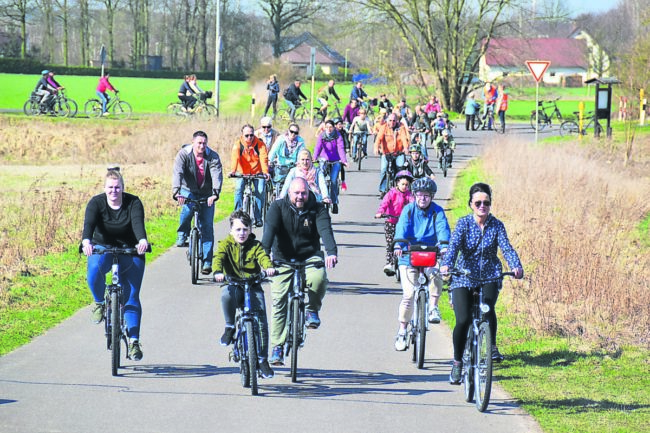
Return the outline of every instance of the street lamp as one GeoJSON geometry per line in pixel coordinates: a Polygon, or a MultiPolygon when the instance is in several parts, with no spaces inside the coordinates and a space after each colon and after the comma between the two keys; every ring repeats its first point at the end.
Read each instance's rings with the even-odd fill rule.
{"type": "Polygon", "coordinates": [[[344,79],[345,83],[347,81],[348,67],[348,53],[350,49],[348,48],[346,48],[345,53],[345,64],[344,75],[344,79]]]}

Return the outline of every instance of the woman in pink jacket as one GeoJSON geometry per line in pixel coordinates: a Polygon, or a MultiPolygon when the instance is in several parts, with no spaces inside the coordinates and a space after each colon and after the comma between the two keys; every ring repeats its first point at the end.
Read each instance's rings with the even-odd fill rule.
{"type": "Polygon", "coordinates": [[[106,92],[108,90],[112,91],[117,94],[118,90],[113,87],[109,80],[109,76],[108,72],[105,76],[100,77],[98,85],[96,89],[96,94],[100,99],[102,103],[102,115],[108,115],[107,109],[107,105],[109,98],[106,92]]]}
{"type": "Polygon", "coordinates": [[[409,203],[413,201],[413,197],[410,189],[410,185],[413,180],[412,174],[407,170],[401,170],[396,175],[396,186],[390,189],[383,198],[376,215],[375,218],[379,218],[386,217],[385,224],[385,235],[387,244],[386,257],[386,264],[383,269],[384,273],[388,276],[395,276],[394,263],[395,258],[393,252],[392,243],[394,238],[396,225],[403,208],[409,203]]]}

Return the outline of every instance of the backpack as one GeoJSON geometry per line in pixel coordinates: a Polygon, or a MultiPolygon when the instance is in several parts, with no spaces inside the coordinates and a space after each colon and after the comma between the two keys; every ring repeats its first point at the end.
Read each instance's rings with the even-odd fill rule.
{"type": "MultiPolygon", "coordinates": [[[[260,153],[259,151],[258,142],[256,139],[254,142],[254,150],[257,155],[258,157],[260,153]]],[[[244,149],[244,145],[240,143],[239,155],[242,156],[243,154],[244,149]]]]}
{"type": "Polygon", "coordinates": [[[288,98],[289,94],[289,87],[287,87],[283,92],[283,96],[286,100],[288,98]]]}

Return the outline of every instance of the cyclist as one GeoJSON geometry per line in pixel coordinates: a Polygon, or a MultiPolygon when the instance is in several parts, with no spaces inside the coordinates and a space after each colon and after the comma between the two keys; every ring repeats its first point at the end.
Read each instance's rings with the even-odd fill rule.
{"type": "Polygon", "coordinates": [[[124,317],[129,338],[129,356],[138,362],[143,356],[139,339],[142,310],[139,295],[145,268],[145,253],[149,246],[145,229],[143,204],[137,196],[124,192],[124,181],[118,169],[109,169],[105,175],[104,193],[93,197],[89,202],[86,208],[82,238],[81,249],[88,258],[87,281],[95,302],[92,312],[93,323],[100,323],[104,316],[104,295],[106,287],[106,275],[111,269],[113,259],[112,254],[92,255],[94,248],[108,247],[135,246],[139,255],[123,255],[119,256],[120,273],[119,277],[123,288],[123,299],[126,299],[124,317]]]}
{"type": "Polygon", "coordinates": [[[392,215],[386,218],[384,225],[385,236],[387,245],[386,258],[386,264],[382,271],[388,276],[394,276],[394,262],[396,259],[393,252],[392,243],[394,239],[396,225],[400,214],[405,206],[413,201],[413,196],[409,188],[413,179],[411,173],[407,170],[402,170],[396,174],[396,186],[390,190],[384,197],[374,218],[382,218],[383,215],[392,215]]]}
{"type": "Polygon", "coordinates": [[[441,153],[443,146],[447,146],[450,150],[449,155],[449,162],[448,167],[452,167],[453,157],[454,152],[456,144],[454,139],[452,135],[450,134],[448,129],[443,129],[439,137],[435,140],[434,145],[436,149],[437,158],[439,159],[440,169],[442,166],[441,153]]]}
{"type": "MultiPolygon", "coordinates": [[[[437,188],[435,181],[425,177],[413,181],[411,188],[414,198],[414,202],[406,205],[402,211],[396,227],[395,238],[404,238],[415,244],[422,244],[433,246],[450,241],[450,230],[448,222],[442,207],[433,202],[437,188]]],[[[406,332],[408,323],[412,314],[415,286],[418,276],[417,270],[409,266],[407,257],[402,254],[402,249],[406,246],[397,244],[394,249],[398,260],[403,296],[399,309],[399,328],[395,343],[395,349],[399,351],[407,350],[406,332]]],[[[431,306],[428,316],[429,323],[440,323],[441,319],[438,304],[443,282],[439,274],[431,267],[424,270],[429,279],[430,301],[431,306]]]]}
{"type": "MultiPolygon", "coordinates": [[[[261,213],[265,197],[265,180],[270,179],[268,168],[268,155],[266,147],[262,141],[255,136],[253,125],[245,124],[241,130],[241,135],[232,148],[231,157],[231,167],[230,175],[233,176],[238,170],[241,174],[248,175],[264,174],[264,178],[252,179],[254,186],[253,194],[255,198],[253,207],[254,211],[255,227],[261,227],[263,224],[261,213]]],[[[245,178],[236,178],[235,195],[235,201],[234,210],[242,209],[245,183],[245,178]]]]}
{"type": "Polygon", "coordinates": [[[424,110],[430,118],[435,116],[438,112],[442,111],[442,109],[440,103],[438,99],[435,95],[432,95],[427,103],[424,108],[424,110]]]}
{"type": "Polygon", "coordinates": [[[302,104],[301,99],[308,100],[307,96],[300,90],[301,82],[298,78],[292,84],[288,86],[285,90],[283,94],[284,99],[290,110],[290,121],[294,123],[294,118],[297,107],[298,107],[302,104]]]}
{"type": "Polygon", "coordinates": [[[295,123],[291,123],[288,128],[285,134],[279,136],[275,142],[269,154],[269,164],[273,173],[273,183],[283,185],[289,171],[297,162],[299,152],[306,147],[305,142],[300,135],[300,129],[299,125],[295,123]]]}
{"type": "Polygon", "coordinates": [[[355,99],[351,99],[344,109],[343,117],[342,121],[349,126],[357,115],[360,109],[358,101],[355,99]]]}
{"type": "MultiPolygon", "coordinates": [[[[515,274],[515,278],[522,278],[524,273],[522,265],[516,252],[509,241],[504,224],[490,213],[492,198],[491,188],[486,183],[476,183],[469,189],[469,203],[472,213],[458,220],[450,242],[448,251],[442,262],[441,273],[445,274],[451,266],[469,270],[472,277],[483,280],[489,280],[483,286],[483,300],[490,308],[486,315],[490,325],[493,344],[492,349],[492,359],[499,363],[503,358],[496,346],[497,320],[494,308],[502,285],[501,277],[502,265],[496,252],[500,248],[510,268],[515,274]]],[[[452,278],[450,289],[453,295],[453,306],[456,319],[456,324],[453,331],[454,359],[449,381],[454,384],[460,383],[462,367],[462,356],[466,342],[467,332],[472,320],[471,307],[472,303],[471,288],[476,287],[470,278],[463,276],[452,278]]]]}
{"type": "Polygon", "coordinates": [[[392,103],[387,97],[388,96],[384,93],[380,94],[380,99],[378,103],[379,110],[384,109],[386,113],[387,112],[392,112],[394,107],[392,103]]]}
{"type": "Polygon", "coordinates": [[[47,81],[49,85],[53,87],[56,91],[55,93],[65,88],[62,85],[58,83],[56,79],[54,78],[55,72],[51,71],[50,70],[47,77],[47,81]]]}
{"type": "Polygon", "coordinates": [[[327,115],[327,111],[328,103],[329,96],[333,96],[339,104],[341,100],[334,88],[335,82],[334,80],[329,80],[328,84],[322,87],[318,91],[317,96],[318,100],[321,105],[319,110],[322,120],[324,121],[327,115]]]}
{"type": "Polygon", "coordinates": [[[52,111],[53,96],[56,92],[56,88],[54,87],[48,82],[49,70],[43,70],[40,75],[42,75],[37,84],[34,91],[37,95],[41,96],[40,104],[42,108],[41,109],[42,112],[45,108],[45,111],[52,111]]]}
{"type": "Polygon", "coordinates": [[[261,118],[260,123],[260,128],[255,132],[256,136],[264,142],[268,151],[270,151],[277,138],[281,135],[277,130],[273,129],[272,123],[272,119],[266,116],[261,118]]]}
{"type": "Polygon", "coordinates": [[[310,191],[314,193],[318,202],[331,203],[329,192],[329,188],[326,183],[324,175],[321,169],[314,166],[311,152],[307,149],[302,149],[299,153],[297,166],[291,169],[288,174],[281,192],[278,199],[284,198],[288,192],[289,186],[294,178],[299,177],[307,181],[310,191]]]}
{"type": "Polygon", "coordinates": [[[356,84],[353,88],[350,95],[350,101],[355,100],[357,101],[359,106],[361,106],[364,102],[364,98],[368,97],[367,93],[363,90],[363,83],[359,81],[356,84]]]}
{"type": "MultiPolygon", "coordinates": [[[[250,278],[260,273],[263,267],[268,276],[272,276],[276,273],[270,258],[252,232],[252,222],[250,216],[241,209],[233,212],[230,216],[230,233],[226,238],[219,242],[215,256],[215,271],[214,278],[216,282],[223,282],[226,274],[238,278],[250,278]]],[[[251,288],[251,310],[257,313],[261,343],[260,352],[258,356],[260,370],[262,378],[271,378],[275,375],[268,362],[268,326],[264,293],[260,283],[251,288]]],[[[237,306],[243,304],[243,292],[236,286],[227,285],[222,288],[221,301],[222,309],[225,321],[225,329],[220,341],[221,346],[227,346],[232,343],[235,332],[235,315],[237,306]]]]}
{"type": "Polygon", "coordinates": [[[415,180],[420,178],[427,177],[433,180],[436,178],[432,170],[429,166],[428,163],[421,153],[421,147],[419,143],[413,142],[409,148],[410,158],[407,159],[406,164],[406,168],[412,175],[415,180]]]}
{"type": "Polygon", "coordinates": [[[388,116],[386,124],[383,128],[378,131],[374,144],[374,148],[375,154],[381,155],[381,167],[379,191],[382,198],[392,185],[388,185],[387,173],[388,167],[388,160],[385,155],[389,154],[394,155],[396,164],[399,169],[404,166],[404,150],[407,149],[410,143],[408,132],[406,127],[398,121],[396,114],[393,113],[388,116]]]}
{"type": "Polygon", "coordinates": [[[179,87],[178,96],[179,100],[182,102],[183,110],[193,109],[197,102],[197,98],[193,96],[195,92],[190,85],[189,81],[190,79],[190,75],[184,75],[184,81],[180,88],[179,87]]]}
{"type": "MultiPolygon", "coordinates": [[[[269,208],[262,243],[267,254],[272,250],[274,260],[290,262],[292,259],[317,264],[324,264],[326,268],[333,268],[337,262],[337,247],[334,237],[329,214],[323,204],[317,202],[314,194],[309,191],[309,187],[305,179],[295,178],[289,186],[289,193],[284,199],[275,201],[269,208]],[[325,248],[326,257],[321,250],[321,238],[325,248]]],[[[293,272],[289,266],[277,265],[277,275],[272,278],[271,289],[273,309],[271,327],[271,345],[273,349],[269,362],[273,365],[283,365],[283,347],[287,334],[288,293],[291,288],[293,272]]],[[[305,323],[308,328],[315,329],[321,325],[319,314],[328,284],[326,270],[322,267],[309,266],[305,269],[306,285],[309,291],[305,323]]]]}
{"type": "Polygon", "coordinates": [[[501,131],[503,134],[505,131],[505,114],[508,108],[508,103],[509,95],[507,91],[505,85],[498,85],[498,98],[495,105],[497,109],[498,115],[501,131]]]}
{"type": "Polygon", "coordinates": [[[107,93],[107,89],[117,94],[118,90],[113,87],[109,80],[110,76],[107,72],[104,76],[100,77],[96,91],[97,96],[99,97],[102,103],[102,116],[108,116],[107,105],[110,99],[107,93]]]}
{"type": "MultiPolygon", "coordinates": [[[[355,132],[361,134],[361,143],[363,154],[363,158],[367,158],[367,147],[368,135],[372,133],[373,129],[373,124],[367,116],[365,108],[361,108],[356,116],[351,123],[349,137],[354,137],[355,132]]],[[[355,146],[352,150],[352,155],[355,161],[357,160],[357,151],[356,147],[357,141],[354,140],[355,146]]]]}
{"type": "MultiPolygon", "coordinates": [[[[337,130],[343,139],[346,154],[350,154],[350,142],[349,135],[341,118],[337,117],[331,120],[334,120],[336,130],[337,130]]],[[[345,167],[342,166],[340,171],[341,185],[341,189],[344,193],[347,189],[345,173],[345,167]]]]}
{"type": "Polygon", "coordinates": [[[427,115],[420,105],[416,105],[415,110],[410,120],[411,141],[414,141],[415,137],[418,137],[416,142],[420,144],[423,156],[428,160],[428,155],[426,145],[427,140],[431,133],[430,123],[427,115]]]}
{"type": "Polygon", "coordinates": [[[275,74],[272,74],[267,82],[266,87],[268,94],[266,106],[264,112],[264,116],[266,117],[269,109],[272,105],[273,111],[273,117],[277,116],[277,105],[278,95],[280,91],[280,87],[275,74]]]}
{"type": "MultiPolygon", "coordinates": [[[[484,87],[484,112],[482,118],[484,121],[488,116],[488,112],[490,111],[494,112],[494,106],[497,100],[498,96],[498,90],[496,86],[489,82],[487,82],[484,87]]],[[[489,119],[488,122],[484,123],[482,129],[486,129],[491,130],[494,126],[491,119],[489,119]]]]}
{"type": "Polygon", "coordinates": [[[203,269],[202,273],[206,275],[212,272],[211,266],[213,255],[214,235],[213,231],[215,203],[219,198],[223,180],[222,165],[218,153],[212,149],[208,147],[208,135],[202,131],[196,131],[193,136],[191,145],[184,145],[175,157],[172,180],[172,187],[173,197],[181,207],[180,222],[177,232],[176,246],[181,247],[185,245],[189,235],[191,222],[193,215],[193,208],[184,202],[186,198],[197,200],[207,199],[207,203],[200,205],[198,224],[201,230],[203,269]]]}
{"type": "Polygon", "coordinates": [[[339,210],[338,207],[338,186],[339,174],[341,170],[341,166],[347,167],[347,160],[342,136],[335,128],[335,123],[331,120],[327,120],[325,126],[324,132],[318,137],[314,152],[314,159],[319,160],[324,160],[329,162],[333,162],[330,169],[330,178],[329,193],[332,203],[332,213],[337,214],[339,210]]]}

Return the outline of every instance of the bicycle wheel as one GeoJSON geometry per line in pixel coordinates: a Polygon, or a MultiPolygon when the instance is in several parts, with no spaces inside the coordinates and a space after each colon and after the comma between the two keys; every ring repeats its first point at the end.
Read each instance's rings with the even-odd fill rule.
{"type": "Polygon", "coordinates": [[[416,360],[417,369],[422,369],[424,364],[426,337],[427,328],[426,330],[426,312],[426,293],[423,289],[418,292],[418,301],[417,308],[418,322],[416,338],[416,343],[415,345],[417,349],[416,360]]]}
{"type": "Polygon", "coordinates": [[[447,176],[448,168],[448,152],[446,151],[442,154],[441,159],[441,169],[443,173],[443,177],[445,177],[447,176]]]}
{"type": "Polygon", "coordinates": [[[539,110],[538,109],[537,114],[534,111],[531,115],[530,120],[531,127],[535,130],[539,130],[539,131],[543,130],[546,126],[546,117],[543,111],[539,110]]]}
{"type": "Polygon", "coordinates": [[[473,131],[475,131],[481,128],[482,124],[482,121],[480,117],[480,114],[476,114],[475,116],[474,114],[473,121],[471,127],[473,131]]]}
{"type": "Polygon", "coordinates": [[[121,329],[120,322],[119,301],[118,292],[116,291],[111,293],[110,313],[112,330],[111,335],[112,363],[112,375],[117,377],[120,364],[120,351],[121,329]]]}
{"type": "Polygon", "coordinates": [[[481,412],[484,412],[489,402],[491,392],[493,363],[491,353],[492,343],[489,322],[482,322],[479,327],[476,351],[476,367],[474,372],[475,386],[475,401],[477,409],[481,412]]]}
{"type": "Polygon", "coordinates": [[[250,377],[249,364],[245,355],[247,347],[245,339],[246,335],[245,332],[242,332],[236,342],[239,354],[240,372],[240,380],[243,387],[248,388],[250,385],[250,377]]]}
{"type": "Polygon", "coordinates": [[[579,127],[577,123],[573,121],[566,121],[561,124],[560,129],[560,135],[563,136],[572,136],[570,137],[577,136],[579,133],[579,127]]]}
{"type": "Polygon", "coordinates": [[[110,310],[111,300],[110,292],[107,290],[105,293],[105,300],[104,298],[105,303],[103,315],[104,324],[106,341],[106,349],[111,351],[112,343],[112,334],[110,310]]]}
{"type": "Polygon", "coordinates": [[[288,125],[290,121],[291,117],[290,114],[289,109],[284,108],[279,110],[278,109],[277,117],[278,121],[283,125],[288,125]]]}
{"type": "Polygon", "coordinates": [[[97,99],[89,99],[84,106],[84,111],[86,115],[90,118],[99,118],[102,114],[102,102],[97,99]]]}
{"type": "Polygon", "coordinates": [[[186,112],[182,109],[183,107],[181,103],[173,102],[168,105],[166,110],[169,115],[180,116],[186,116],[186,112]]]}
{"type": "Polygon", "coordinates": [[[258,357],[256,345],[256,337],[254,331],[254,325],[252,320],[245,322],[245,336],[247,344],[247,356],[249,375],[249,383],[252,395],[258,395],[258,385],[257,381],[258,377],[257,369],[258,363],[258,357]]]}
{"type": "Polygon", "coordinates": [[[358,166],[358,170],[361,171],[361,167],[363,158],[363,147],[360,139],[356,138],[355,137],[356,143],[356,157],[358,166]]]}
{"type": "Polygon", "coordinates": [[[69,117],[74,117],[77,115],[78,111],[78,105],[76,101],[70,98],[65,97],[64,99],[68,104],[70,108],[70,112],[69,117]]]}
{"type": "Polygon", "coordinates": [[[398,262],[396,258],[395,259],[393,265],[393,270],[395,273],[395,278],[397,283],[400,283],[401,281],[398,262]]]}
{"type": "Polygon", "coordinates": [[[191,274],[191,283],[196,285],[199,277],[200,265],[199,239],[198,230],[194,229],[190,232],[189,249],[190,256],[191,274]]]}
{"type": "Polygon", "coordinates": [[[32,99],[28,99],[25,103],[23,107],[23,111],[25,115],[32,116],[39,114],[40,111],[39,102],[36,101],[32,99]]]}
{"type": "Polygon", "coordinates": [[[123,120],[129,119],[132,113],[132,109],[129,103],[122,101],[117,101],[113,106],[111,111],[112,111],[114,117],[118,119],[123,120]]]}
{"type": "Polygon", "coordinates": [[[54,102],[54,111],[57,117],[68,117],[70,114],[70,107],[68,103],[63,100],[60,99],[54,102]]]}
{"type": "Polygon", "coordinates": [[[473,401],[474,395],[473,356],[473,338],[474,340],[473,328],[470,326],[468,333],[462,360],[463,360],[463,370],[462,374],[464,387],[464,393],[465,401],[469,402],[473,401]]]}
{"type": "Polygon", "coordinates": [[[291,317],[292,322],[291,325],[291,364],[290,368],[291,372],[291,381],[295,383],[297,381],[298,351],[301,343],[302,333],[302,324],[301,317],[300,300],[297,298],[293,298],[291,305],[292,314],[291,317]]]}

